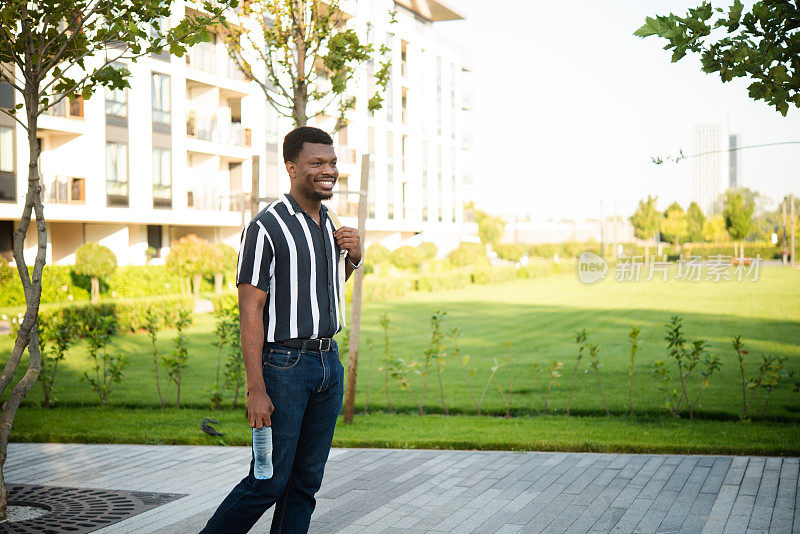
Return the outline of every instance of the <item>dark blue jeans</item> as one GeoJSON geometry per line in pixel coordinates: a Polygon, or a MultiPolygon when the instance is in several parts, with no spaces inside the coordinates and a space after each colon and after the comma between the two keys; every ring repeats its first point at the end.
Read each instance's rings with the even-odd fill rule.
{"type": "Polygon", "coordinates": [[[270,532],[285,534],[307,533],[316,501],[314,495],[319,490],[332,441],[336,421],[342,407],[344,372],[335,343],[329,351],[313,351],[287,348],[278,344],[268,343],[263,354],[263,375],[267,392],[274,406],[271,421],[273,440],[273,477],[267,480],[254,479],[252,457],[249,473],[227,496],[209,520],[202,533],[218,533],[231,534],[248,532],[270,506],[276,504],[270,532]]]}

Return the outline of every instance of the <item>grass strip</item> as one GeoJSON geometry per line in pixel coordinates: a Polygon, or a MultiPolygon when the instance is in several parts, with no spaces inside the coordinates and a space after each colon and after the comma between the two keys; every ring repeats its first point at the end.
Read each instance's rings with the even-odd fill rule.
{"type": "MultiPolygon", "coordinates": [[[[692,421],[655,418],[538,416],[506,419],[497,417],[392,415],[378,413],[357,416],[353,425],[338,424],[333,446],[381,448],[607,452],[612,453],[722,454],[793,456],[800,455],[800,425],[791,423],[720,421],[699,420],[692,421]]],[[[242,411],[234,410],[219,411],[184,409],[59,408],[48,410],[36,407],[27,407],[18,413],[11,438],[16,442],[125,443],[147,444],[249,445],[250,431],[242,411]],[[219,421],[215,427],[227,435],[213,438],[197,428],[205,416],[219,421]]]]}

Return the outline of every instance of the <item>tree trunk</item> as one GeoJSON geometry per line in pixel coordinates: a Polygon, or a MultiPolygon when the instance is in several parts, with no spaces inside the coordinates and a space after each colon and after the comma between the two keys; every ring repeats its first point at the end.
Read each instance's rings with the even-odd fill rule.
{"type": "Polygon", "coordinates": [[[91,304],[97,304],[99,300],[99,279],[92,277],[91,280],[91,304]]]}
{"type": "Polygon", "coordinates": [[[304,2],[295,1],[295,24],[296,30],[294,41],[297,54],[297,62],[296,66],[297,74],[293,89],[293,108],[292,112],[296,127],[304,126],[307,124],[308,82],[305,77],[306,67],[306,57],[307,55],[305,35],[304,2]]]}
{"type": "Polygon", "coordinates": [[[202,275],[197,274],[193,276],[193,294],[195,299],[198,299],[200,294],[200,286],[202,278],[202,275]]]}
{"type": "MultiPolygon", "coordinates": [[[[22,324],[18,332],[12,352],[0,376],[0,397],[5,393],[21,360],[24,350],[28,347],[29,359],[28,370],[14,387],[0,410],[0,521],[7,517],[7,494],[3,472],[4,465],[7,458],[7,445],[16,412],[21,402],[36,382],[41,366],[41,357],[37,330],[36,326],[40,302],[42,273],[46,258],[47,231],[43,210],[38,165],[38,155],[37,130],[39,82],[26,79],[24,98],[27,116],[27,129],[29,149],[29,161],[28,186],[22,215],[17,228],[14,233],[13,254],[24,291],[26,302],[26,310],[22,324]],[[29,274],[24,258],[24,241],[30,224],[32,211],[36,217],[37,239],[38,247],[32,277],[29,274]]],[[[28,50],[26,54],[26,64],[33,64],[32,51],[28,50]]],[[[22,8],[26,12],[25,3],[22,8]]]]}
{"type": "Polygon", "coordinates": [[[223,273],[215,273],[214,277],[215,293],[216,294],[218,295],[222,293],[223,289],[223,273]]]}

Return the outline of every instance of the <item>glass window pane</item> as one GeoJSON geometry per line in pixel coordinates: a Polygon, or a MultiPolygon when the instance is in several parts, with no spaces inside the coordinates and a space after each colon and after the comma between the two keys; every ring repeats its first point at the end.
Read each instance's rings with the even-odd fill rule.
{"type": "Polygon", "coordinates": [[[161,184],[165,186],[171,186],[171,155],[169,150],[162,150],[161,167],[161,184]]]}
{"type": "Polygon", "coordinates": [[[117,156],[117,179],[122,182],[127,182],[127,143],[118,143],[117,156]]]}
{"type": "Polygon", "coordinates": [[[14,172],[14,156],[13,129],[9,127],[0,127],[0,171],[5,172],[14,172]]]}
{"type": "Polygon", "coordinates": [[[116,143],[106,142],[106,172],[107,180],[111,181],[116,180],[116,143]]]}

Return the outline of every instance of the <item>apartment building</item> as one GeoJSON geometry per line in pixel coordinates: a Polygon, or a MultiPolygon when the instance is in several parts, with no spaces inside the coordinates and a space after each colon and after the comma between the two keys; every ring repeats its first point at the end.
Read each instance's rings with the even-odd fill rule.
{"type": "MultiPolygon", "coordinates": [[[[130,88],[122,91],[100,90],[88,100],[63,101],[39,120],[40,166],[46,217],[48,222],[47,263],[72,264],[76,248],[92,240],[112,248],[121,264],[145,264],[148,248],[156,249],[156,262],[163,261],[172,242],[188,234],[237,246],[241,229],[251,216],[248,199],[255,182],[260,199],[275,198],[290,187],[282,162],[280,140],[293,125],[276,114],[257,85],[246,81],[228,56],[221,38],[192,47],[184,58],[158,54],[124,65],[131,71],[130,88]]],[[[374,85],[375,64],[364,65],[350,89],[358,99],[348,127],[334,134],[340,165],[339,191],[359,189],[361,155],[371,153],[368,242],[382,240],[390,246],[409,240],[435,240],[443,250],[456,246],[469,227],[464,222],[463,204],[469,197],[471,177],[463,162],[470,140],[466,133],[469,103],[467,51],[437,35],[434,24],[461,16],[441,2],[426,0],[363,0],[342,5],[353,16],[349,21],[378,47],[383,41],[391,47],[393,70],[383,109],[371,115],[366,108],[366,96],[374,85]],[[389,25],[386,12],[397,9],[397,23],[389,25]]],[[[27,186],[27,143],[25,131],[6,115],[0,115],[0,252],[10,258],[12,232],[21,213],[27,186]]],[[[347,224],[355,225],[357,196],[338,194],[329,202],[347,224]]],[[[0,88],[0,106],[14,106],[15,96],[8,86],[0,88]]],[[[26,260],[33,262],[36,241],[32,227],[26,242],[26,260]]],[[[177,23],[184,15],[184,7],[177,7],[169,23],[177,23]]],[[[318,125],[331,129],[330,119],[321,118],[318,125]]]]}

